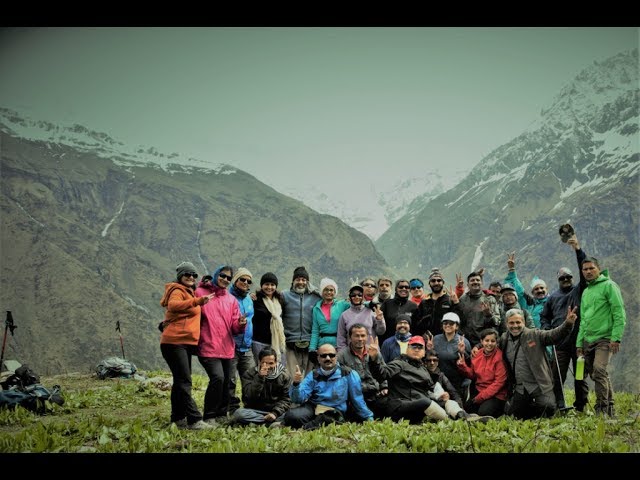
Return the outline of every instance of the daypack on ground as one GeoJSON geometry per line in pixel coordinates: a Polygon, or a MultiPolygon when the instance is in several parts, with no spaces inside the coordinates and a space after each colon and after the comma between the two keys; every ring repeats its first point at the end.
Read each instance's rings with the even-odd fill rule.
{"type": "Polygon", "coordinates": [[[133,376],[137,370],[137,367],[132,363],[119,357],[108,357],[99,363],[96,368],[96,375],[101,379],[122,377],[125,378],[129,378],[133,376]]]}
{"type": "Polygon", "coordinates": [[[39,383],[40,379],[38,375],[26,365],[17,368],[14,373],[1,383],[3,389],[0,393],[0,408],[6,408],[13,409],[19,405],[31,411],[38,413],[44,413],[46,410],[46,401],[50,401],[59,405],[64,405],[64,400],[60,393],[60,387],[56,384],[51,391],[39,383]]]}

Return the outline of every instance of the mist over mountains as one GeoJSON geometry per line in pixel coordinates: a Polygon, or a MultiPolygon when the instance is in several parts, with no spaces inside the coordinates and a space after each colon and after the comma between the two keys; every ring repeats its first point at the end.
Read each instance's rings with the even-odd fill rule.
{"type": "Polygon", "coordinates": [[[114,322],[121,321],[128,355],[140,368],[166,368],[158,347],[157,323],[164,316],[159,301],[165,282],[173,280],[175,265],[185,259],[195,262],[201,275],[224,263],[249,268],[256,282],[266,270],[278,274],[281,290],[289,287],[294,267],[305,264],[316,286],[323,275],[337,279],[341,296],[356,277],[383,275],[425,278],[431,267],[441,267],[449,284],[457,271],[465,275],[480,265],[487,269],[486,281],[505,278],[507,252],[516,251],[517,271],[525,286],[535,274],[546,280],[551,291],[557,288],[556,273],[560,265],[576,269],[573,251],[559,241],[558,226],[568,221],[575,227],[584,251],[599,258],[623,291],[628,320],[621,354],[614,357],[614,388],[638,392],[640,361],[635,351],[640,339],[638,323],[640,290],[639,224],[640,116],[638,81],[638,50],[593,63],[567,84],[524,133],[489,153],[466,177],[409,176],[403,185],[363,186],[371,199],[355,206],[341,203],[321,189],[279,192],[231,165],[203,161],[176,153],[165,154],[152,147],[130,146],[80,124],[66,127],[31,119],[18,112],[0,108],[0,205],[1,217],[0,256],[2,267],[0,307],[11,311],[19,328],[9,341],[7,358],[16,358],[41,372],[89,370],[103,357],[121,353],[114,322]]]}

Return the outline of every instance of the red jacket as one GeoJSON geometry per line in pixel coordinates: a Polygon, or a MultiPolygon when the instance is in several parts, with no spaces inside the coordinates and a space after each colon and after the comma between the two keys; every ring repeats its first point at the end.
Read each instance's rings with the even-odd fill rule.
{"type": "Polygon", "coordinates": [[[458,364],[458,369],[468,378],[475,379],[476,388],[479,393],[474,399],[474,403],[480,404],[489,399],[494,397],[503,400],[507,400],[507,379],[508,375],[506,366],[503,360],[503,353],[499,348],[495,348],[489,355],[485,355],[484,351],[480,351],[471,361],[470,367],[465,364],[458,364]]]}

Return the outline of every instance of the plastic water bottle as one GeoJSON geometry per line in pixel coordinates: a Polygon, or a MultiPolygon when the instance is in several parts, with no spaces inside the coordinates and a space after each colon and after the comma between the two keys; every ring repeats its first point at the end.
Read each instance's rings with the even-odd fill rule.
{"type": "Polygon", "coordinates": [[[584,378],[584,367],[585,361],[584,356],[580,355],[582,356],[578,356],[577,361],[575,375],[575,379],[578,380],[583,380],[584,378]]]}

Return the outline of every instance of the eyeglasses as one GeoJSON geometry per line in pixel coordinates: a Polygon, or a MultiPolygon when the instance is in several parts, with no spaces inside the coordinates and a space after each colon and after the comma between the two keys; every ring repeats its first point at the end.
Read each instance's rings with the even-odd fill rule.
{"type": "Polygon", "coordinates": [[[558,278],[559,281],[567,281],[572,280],[572,277],[570,276],[563,276],[558,278]]]}
{"type": "Polygon", "coordinates": [[[198,274],[193,272],[188,272],[190,273],[184,273],[183,276],[186,277],[194,277],[192,278],[196,279],[198,278],[198,274]]]}
{"type": "Polygon", "coordinates": [[[350,298],[359,297],[363,297],[363,294],[359,293],[353,293],[349,295],[350,298]]]}
{"type": "Polygon", "coordinates": [[[432,279],[428,281],[431,283],[441,283],[445,282],[441,279],[432,279]]]}
{"type": "Polygon", "coordinates": [[[325,353],[323,354],[318,354],[318,357],[321,358],[334,358],[336,357],[336,353],[325,353]]]}
{"type": "Polygon", "coordinates": [[[228,275],[221,273],[219,275],[219,278],[225,279],[229,281],[231,281],[233,277],[228,275]]]}
{"type": "Polygon", "coordinates": [[[439,360],[437,359],[428,359],[424,361],[427,363],[438,363],[439,360]]]}
{"type": "Polygon", "coordinates": [[[423,345],[419,344],[408,344],[410,345],[407,345],[413,349],[417,349],[418,350],[426,348],[423,345]]]}
{"type": "Polygon", "coordinates": [[[373,284],[363,284],[362,286],[364,287],[375,288],[377,287],[373,284]]]}
{"type": "Polygon", "coordinates": [[[411,288],[407,285],[399,285],[398,284],[397,289],[409,289],[411,288]]]}
{"type": "Polygon", "coordinates": [[[251,279],[243,278],[239,278],[238,281],[242,283],[245,283],[249,285],[253,284],[251,279]]]}

